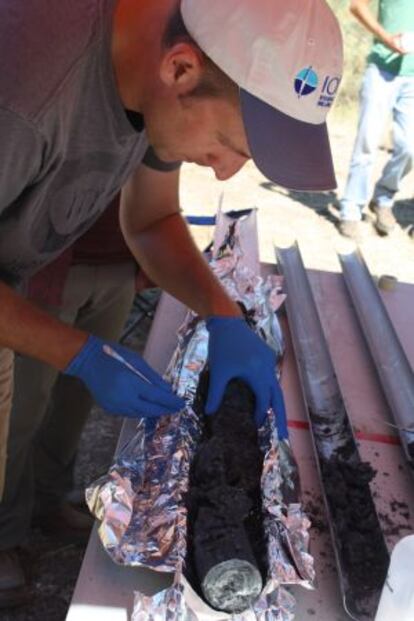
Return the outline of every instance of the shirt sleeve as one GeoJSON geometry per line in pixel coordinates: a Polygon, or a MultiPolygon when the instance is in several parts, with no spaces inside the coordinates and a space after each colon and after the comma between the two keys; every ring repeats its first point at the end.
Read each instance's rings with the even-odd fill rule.
{"type": "Polygon", "coordinates": [[[165,162],[158,158],[155,152],[150,145],[147,150],[143,159],[143,163],[150,168],[159,171],[164,172],[168,172],[176,170],[180,168],[182,162],[165,162]]]}
{"type": "Polygon", "coordinates": [[[16,200],[35,180],[41,167],[42,159],[43,142],[35,128],[13,112],[0,108],[0,235],[1,233],[1,218],[9,208],[11,209],[16,200]]]}

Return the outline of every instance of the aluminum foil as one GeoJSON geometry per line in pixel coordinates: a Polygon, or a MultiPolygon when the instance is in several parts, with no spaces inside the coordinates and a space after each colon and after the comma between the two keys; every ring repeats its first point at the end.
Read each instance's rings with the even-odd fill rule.
{"type": "MultiPolygon", "coordinates": [[[[103,545],[115,562],[174,573],[174,582],[171,587],[151,597],[136,592],[132,621],[201,621],[205,618],[221,620],[232,619],[239,621],[289,621],[293,620],[294,599],[283,585],[296,584],[311,588],[314,578],[313,559],[308,552],[310,523],[299,502],[285,505],[281,486],[291,474],[286,467],[277,433],[274,414],[271,410],[259,433],[260,444],[265,455],[262,478],[262,496],[269,565],[268,579],[261,595],[250,610],[234,615],[213,611],[192,591],[183,574],[186,554],[186,511],[183,497],[188,487],[189,469],[201,432],[200,421],[191,407],[197,388],[199,375],[207,360],[208,338],[205,322],[189,312],[178,333],[178,344],[165,376],[173,385],[176,392],[186,400],[186,407],[180,414],[156,420],[143,420],[138,424],[136,433],[121,451],[107,474],[87,489],[87,501],[90,509],[101,522],[99,533],[103,545]]],[[[282,334],[275,310],[283,300],[278,277],[271,276],[265,281],[243,265],[243,252],[240,247],[237,222],[229,227],[228,236],[210,265],[232,298],[243,304],[252,326],[276,352],[280,364],[284,347],[282,334]]]]}
{"type": "Polygon", "coordinates": [[[293,596],[285,589],[276,585],[271,582],[267,584],[254,607],[241,613],[229,614],[213,610],[203,603],[199,599],[183,576],[169,588],[151,597],[135,592],[134,608],[131,621],[225,621],[229,620],[236,621],[290,621],[294,620],[293,610],[295,603],[293,596]]]}

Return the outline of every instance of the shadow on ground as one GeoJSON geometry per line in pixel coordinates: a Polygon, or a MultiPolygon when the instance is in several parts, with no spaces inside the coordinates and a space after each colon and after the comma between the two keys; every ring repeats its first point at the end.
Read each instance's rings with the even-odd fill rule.
{"type": "Polygon", "coordinates": [[[414,237],[414,196],[412,199],[396,200],[394,208],[394,213],[397,220],[402,229],[406,231],[411,237],[414,237]]]}
{"type": "Polygon", "coordinates": [[[339,219],[339,203],[336,191],[320,192],[311,192],[288,190],[283,190],[278,186],[270,182],[263,182],[259,185],[265,189],[272,192],[288,196],[293,200],[302,204],[335,225],[336,225],[339,219]]]}
{"type": "MultiPolygon", "coordinates": [[[[261,182],[260,186],[269,191],[289,197],[293,200],[300,203],[326,219],[329,222],[337,226],[339,219],[339,199],[336,191],[318,192],[309,192],[289,190],[283,190],[278,186],[270,182],[261,182]]],[[[410,236],[414,238],[414,197],[410,199],[396,200],[393,211],[397,221],[401,228],[410,236]]],[[[374,217],[369,213],[363,213],[363,219],[373,221],[374,217]]]]}

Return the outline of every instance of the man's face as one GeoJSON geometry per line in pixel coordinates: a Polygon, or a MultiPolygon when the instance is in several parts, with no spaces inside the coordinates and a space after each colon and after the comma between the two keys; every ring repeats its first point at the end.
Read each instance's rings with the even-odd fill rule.
{"type": "Polygon", "coordinates": [[[165,161],[186,161],[213,168],[217,179],[225,180],[236,174],[250,157],[249,149],[238,102],[230,101],[224,98],[214,97],[195,97],[189,96],[153,106],[145,117],[146,127],[149,141],[159,157],[165,161]]]}

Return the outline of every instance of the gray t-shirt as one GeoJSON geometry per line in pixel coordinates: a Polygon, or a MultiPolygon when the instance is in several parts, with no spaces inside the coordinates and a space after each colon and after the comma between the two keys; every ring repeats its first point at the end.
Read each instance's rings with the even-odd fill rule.
{"type": "MultiPolygon", "coordinates": [[[[148,149],[145,131],[138,133],[127,118],[116,87],[110,52],[112,18],[115,0],[0,0],[0,277],[14,285],[51,261],[92,225],[143,159],[148,149]]],[[[156,167],[153,152],[148,165],[156,167]]]]}

